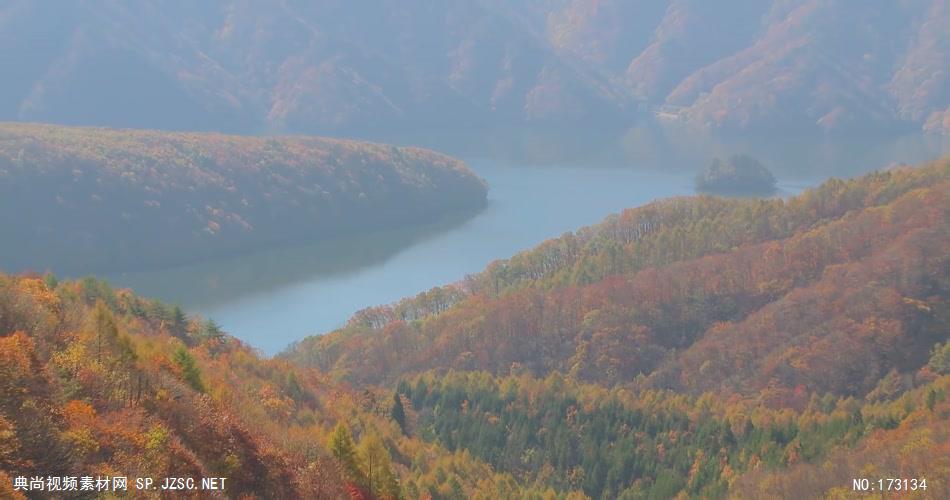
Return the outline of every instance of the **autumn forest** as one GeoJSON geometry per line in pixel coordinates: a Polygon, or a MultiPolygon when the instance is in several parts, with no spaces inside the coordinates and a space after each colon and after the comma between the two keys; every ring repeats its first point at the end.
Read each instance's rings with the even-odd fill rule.
{"type": "Polygon", "coordinates": [[[0,284],[0,493],[19,499],[11,477],[29,469],[67,476],[81,470],[93,475],[229,477],[229,497],[312,498],[648,498],[693,497],[802,498],[849,495],[852,476],[905,471],[928,481],[919,498],[946,498],[950,360],[947,259],[950,164],[945,160],[919,167],[877,172],[852,180],[832,180],[791,199],[678,198],[634,208],[490,266],[481,273],[388,306],[365,309],[338,331],[301,341],[276,358],[264,358],[209,320],[95,279],[59,281],[51,274],[4,275],[0,284]]]}
{"type": "Polygon", "coordinates": [[[950,0],[487,0],[73,1],[0,0],[0,500],[93,499],[384,500],[950,499],[950,0]]]}

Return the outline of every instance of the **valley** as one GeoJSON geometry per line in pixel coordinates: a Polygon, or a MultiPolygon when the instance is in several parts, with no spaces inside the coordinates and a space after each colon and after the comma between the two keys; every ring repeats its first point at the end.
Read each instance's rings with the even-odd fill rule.
{"type": "Polygon", "coordinates": [[[461,280],[467,275],[477,272],[493,261],[526,249],[546,239],[595,222],[622,208],[669,196],[690,194],[693,186],[687,176],[628,169],[575,166],[535,167],[473,160],[466,163],[490,185],[486,207],[477,213],[452,216],[430,225],[397,228],[314,244],[293,246],[227,259],[216,259],[188,266],[105,276],[113,284],[129,287],[145,295],[180,304],[190,311],[215,319],[230,333],[271,355],[308,335],[330,331],[343,325],[353,313],[370,305],[393,302],[421,291],[461,280]]]}
{"type": "Polygon", "coordinates": [[[277,357],[266,358],[210,321],[93,278],[60,281],[51,275],[0,275],[0,472],[0,495],[22,499],[13,479],[35,468],[57,475],[133,473],[159,477],[230,477],[228,496],[311,498],[477,498],[812,497],[846,494],[855,470],[905,470],[926,482],[918,498],[946,498],[950,463],[943,452],[948,436],[950,365],[946,296],[950,165],[946,159],[925,165],[880,171],[850,180],[831,180],[788,199],[669,198],[636,207],[497,262],[453,285],[435,288],[393,304],[363,309],[338,331],[304,340],[277,357]]]}
{"type": "Polygon", "coordinates": [[[1,0],[0,7],[0,485],[0,500],[119,498],[273,500],[573,500],[950,498],[950,30],[950,0],[487,0],[71,1],[1,0]]]}

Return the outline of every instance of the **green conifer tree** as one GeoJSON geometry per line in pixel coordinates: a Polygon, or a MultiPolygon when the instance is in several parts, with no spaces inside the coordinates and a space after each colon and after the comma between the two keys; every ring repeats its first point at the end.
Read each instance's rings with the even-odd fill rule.
{"type": "Polygon", "coordinates": [[[404,408],[401,399],[400,395],[398,392],[394,394],[394,400],[391,412],[392,418],[396,421],[403,433],[408,435],[406,416],[404,408]]]}
{"type": "Polygon", "coordinates": [[[200,392],[204,392],[205,388],[201,379],[200,371],[194,358],[187,349],[183,347],[179,347],[175,352],[173,356],[173,360],[180,369],[185,382],[195,390],[200,392]]]}
{"type": "Polygon", "coordinates": [[[398,483],[391,467],[391,458],[389,453],[379,436],[375,433],[371,433],[361,440],[359,448],[359,457],[362,463],[364,475],[366,479],[368,488],[376,495],[383,498],[392,498],[398,496],[398,483]]]}
{"type": "Polygon", "coordinates": [[[357,480],[361,478],[360,469],[354,444],[349,430],[345,423],[339,422],[330,437],[328,445],[331,452],[340,464],[344,472],[350,480],[357,480]]]}

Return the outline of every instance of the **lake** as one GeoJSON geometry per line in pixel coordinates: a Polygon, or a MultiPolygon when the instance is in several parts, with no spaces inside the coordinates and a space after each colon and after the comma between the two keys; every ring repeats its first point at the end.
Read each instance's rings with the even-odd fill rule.
{"type": "Polygon", "coordinates": [[[477,213],[452,215],[425,226],[401,229],[211,261],[165,270],[115,275],[105,277],[118,286],[133,288],[137,293],[182,305],[187,311],[214,319],[228,332],[272,356],[292,342],[308,335],[328,332],[343,325],[354,312],[369,306],[390,303],[435,286],[450,283],[483,269],[490,262],[532,247],[544,240],[600,221],[607,215],[660,198],[693,193],[691,176],[615,168],[506,166],[484,161],[469,161],[470,167],[490,185],[487,207],[477,213]]]}

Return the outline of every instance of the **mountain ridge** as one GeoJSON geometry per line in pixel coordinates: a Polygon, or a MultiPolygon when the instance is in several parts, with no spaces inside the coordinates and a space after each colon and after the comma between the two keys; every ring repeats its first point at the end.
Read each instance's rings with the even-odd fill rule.
{"type": "Polygon", "coordinates": [[[673,1],[570,0],[552,3],[455,0],[434,5],[380,0],[369,7],[335,1],[317,6],[288,1],[266,10],[236,2],[219,5],[78,3],[50,17],[26,1],[13,1],[0,11],[0,39],[9,41],[0,57],[19,69],[0,88],[0,119],[146,128],[380,136],[402,131],[449,130],[461,133],[518,127],[622,130],[656,121],[730,135],[773,129],[813,135],[896,134],[925,130],[940,136],[949,133],[942,117],[950,105],[946,70],[950,55],[942,29],[950,15],[945,0],[829,3],[813,0],[794,6],[780,0],[716,6],[690,0],[673,1]],[[46,30],[43,39],[28,35],[46,30]]]}

